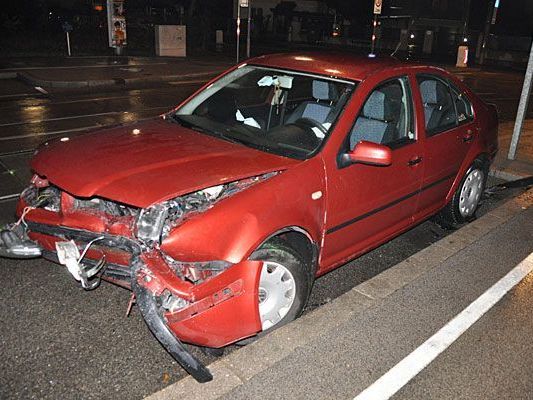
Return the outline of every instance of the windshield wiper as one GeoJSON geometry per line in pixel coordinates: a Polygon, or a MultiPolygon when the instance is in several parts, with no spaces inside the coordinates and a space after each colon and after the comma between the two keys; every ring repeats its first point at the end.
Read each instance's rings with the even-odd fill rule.
{"type": "Polygon", "coordinates": [[[237,143],[242,144],[247,142],[227,135],[222,132],[218,131],[210,130],[203,127],[195,124],[183,118],[176,114],[172,114],[171,119],[175,122],[185,127],[207,135],[219,138],[232,143],[237,143]]]}

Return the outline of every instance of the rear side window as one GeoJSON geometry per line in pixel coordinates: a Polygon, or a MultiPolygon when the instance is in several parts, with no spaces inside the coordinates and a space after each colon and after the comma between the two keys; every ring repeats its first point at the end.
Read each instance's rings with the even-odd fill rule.
{"type": "Polygon", "coordinates": [[[452,94],[452,97],[456,107],[457,113],[458,123],[460,124],[474,120],[473,119],[473,110],[472,106],[470,102],[464,93],[463,93],[453,85],[450,85],[452,94]]]}
{"type": "Polygon", "coordinates": [[[424,112],[426,132],[428,137],[455,127],[457,124],[457,115],[455,102],[451,94],[448,84],[443,80],[437,77],[430,75],[419,75],[417,78],[422,99],[424,112]]]}

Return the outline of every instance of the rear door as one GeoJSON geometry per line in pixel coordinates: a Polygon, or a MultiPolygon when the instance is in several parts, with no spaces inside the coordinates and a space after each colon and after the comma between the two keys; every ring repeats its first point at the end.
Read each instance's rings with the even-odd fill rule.
{"type": "Polygon", "coordinates": [[[419,213],[422,217],[435,211],[443,205],[447,195],[470,147],[473,139],[477,131],[470,103],[465,94],[451,84],[444,76],[433,74],[420,74],[416,76],[418,94],[421,98],[422,108],[419,112],[420,118],[424,119],[424,132],[425,150],[424,173],[419,203],[419,213]]]}
{"type": "Polygon", "coordinates": [[[416,207],[423,173],[423,147],[416,134],[410,81],[407,76],[387,78],[378,83],[365,94],[355,93],[367,97],[346,137],[342,153],[354,148],[362,140],[383,144],[392,149],[392,164],[384,167],[360,164],[342,165],[329,163],[327,174],[327,201],[326,232],[322,257],[323,264],[329,268],[366,250],[386,240],[411,224],[416,207]]]}

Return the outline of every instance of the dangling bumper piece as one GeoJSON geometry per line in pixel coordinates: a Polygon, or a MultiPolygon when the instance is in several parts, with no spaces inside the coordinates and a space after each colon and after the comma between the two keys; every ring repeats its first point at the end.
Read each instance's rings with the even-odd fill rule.
{"type": "Polygon", "coordinates": [[[42,249],[40,245],[29,239],[26,233],[26,229],[20,225],[14,225],[0,231],[0,256],[2,257],[20,259],[26,259],[40,257],[42,254],[42,249]]]}
{"type": "Polygon", "coordinates": [[[153,294],[143,287],[137,282],[139,270],[142,268],[142,263],[138,260],[132,264],[132,275],[131,286],[136,298],[136,302],[146,323],[150,330],[158,340],[180,365],[199,382],[203,383],[211,381],[213,377],[209,370],[197,359],[191,354],[187,350],[182,342],[172,333],[163,320],[163,318],[160,314],[156,299],[153,294]]]}

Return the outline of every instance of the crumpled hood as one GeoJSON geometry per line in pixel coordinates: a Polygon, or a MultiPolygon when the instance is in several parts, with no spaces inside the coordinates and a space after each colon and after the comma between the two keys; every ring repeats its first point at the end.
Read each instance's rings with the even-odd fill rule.
{"type": "Polygon", "coordinates": [[[298,161],[270,154],[202,134],[161,119],[155,119],[133,125],[111,128],[63,141],[57,141],[41,148],[32,161],[31,166],[36,173],[47,178],[55,185],[75,196],[82,197],[101,197],[138,207],[145,207],[184,194],[219,184],[282,169],[298,161]]]}

